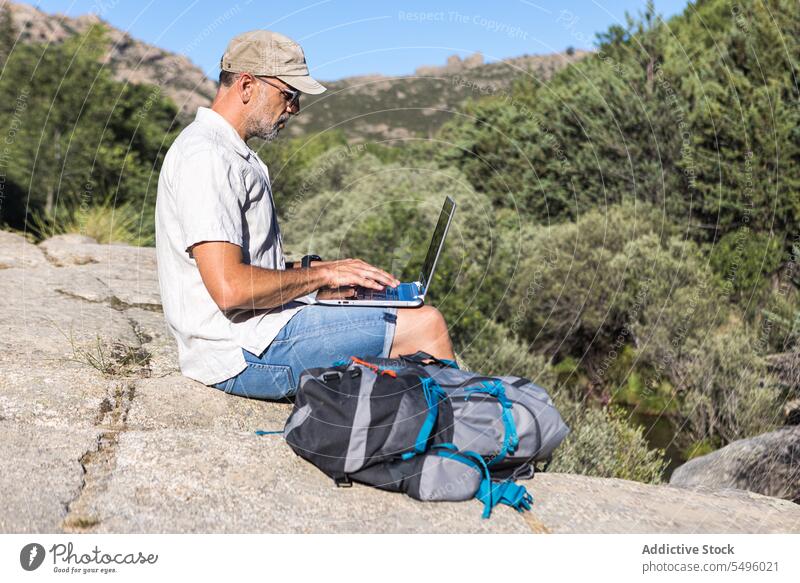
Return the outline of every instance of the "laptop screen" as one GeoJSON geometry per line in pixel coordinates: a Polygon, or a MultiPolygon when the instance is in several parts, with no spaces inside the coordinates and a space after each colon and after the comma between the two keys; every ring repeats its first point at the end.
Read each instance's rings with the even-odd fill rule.
{"type": "Polygon", "coordinates": [[[448,196],[445,201],[433,234],[432,238],[420,275],[420,281],[422,285],[422,295],[428,292],[428,285],[432,277],[438,257],[441,251],[444,241],[455,207],[455,203],[453,199],[448,196]]]}

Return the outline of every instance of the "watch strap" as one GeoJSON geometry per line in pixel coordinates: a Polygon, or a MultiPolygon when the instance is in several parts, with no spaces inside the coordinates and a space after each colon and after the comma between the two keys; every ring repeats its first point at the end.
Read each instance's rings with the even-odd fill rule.
{"type": "Polygon", "coordinates": [[[311,261],[320,261],[323,259],[318,255],[304,255],[301,261],[301,267],[306,268],[310,267],[311,261]]]}

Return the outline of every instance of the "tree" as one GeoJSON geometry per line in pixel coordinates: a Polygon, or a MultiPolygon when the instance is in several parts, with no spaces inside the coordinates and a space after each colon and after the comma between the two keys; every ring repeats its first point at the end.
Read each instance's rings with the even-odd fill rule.
{"type": "Polygon", "coordinates": [[[19,44],[7,59],[0,83],[0,125],[5,131],[5,158],[8,180],[16,185],[11,202],[0,209],[4,221],[20,229],[35,216],[41,218],[35,223],[46,229],[74,220],[77,210],[95,206],[112,206],[127,202],[137,205],[148,218],[142,229],[153,231],[152,208],[156,182],[153,178],[178,128],[174,127],[177,110],[155,87],[125,84],[114,81],[100,60],[108,45],[103,26],[92,26],[84,33],[70,38],[60,45],[19,44]]]}

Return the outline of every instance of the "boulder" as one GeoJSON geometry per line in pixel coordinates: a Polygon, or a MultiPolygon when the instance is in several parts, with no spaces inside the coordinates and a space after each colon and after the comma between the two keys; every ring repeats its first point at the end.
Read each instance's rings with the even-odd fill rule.
{"type": "Polygon", "coordinates": [[[64,293],[94,301],[99,299],[106,302],[109,307],[120,309],[131,306],[157,311],[161,310],[155,249],[118,244],[112,245],[97,244],[95,240],[81,235],[70,234],[56,236],[45,240],[39,246],[55,266],[72,268],[59,271],[61,279],[56,288],[64,293]],[[98,282],[102,287],[103,297],[98,297],[98,282]]]}
{"type": "Polygon", "coordinates": [[[36,267],[47,265],[47,260],[41,250],[36,246],[27,240],[22,234],[0,231],[0,270],[15,267],[36,267]]]}
{"type": "Polygon", "coordinates": [[[85,252],[86,248],[97,247],[98,243],[94,238],[74,233],[56,235],[40,243],[39,247],[48,257],[54,265],[62,266],[65,265],[78,265],[95,262],[91,255],[85,252]]]}
{"type": "Polygon", "coordinates": [[[671,485],[687,488],[723,489],[735,488],[793,501],[800,504],[800,426],[789,426],[751,438],[739,440],[711,453],[691,460],[677,468],[673,473],[670,480],[671,485]]]}
{"type": "Polygon", "coordinates": [[[3,465],[0,482],[4,503],[0,509],[0,531],[20,533],[49,532],[311,532],[494,533],[631,532],[800,532],[800,507],[783,500],[735,490],[699,491],[566,474],[539,474],[526,484],[535,499],[533,511],[522,514],[501,505],[488,521],[481,518],[482,505],[477,500],[461,503],[422,503],[403,495],[356,484],[351,488],[336,488],[330,479],[293,453],[279,434],[256,436],[256,429],[281,431],[292,405],[243,399],[180,376],[175,345],[160,311],[154,249],[102,245],[78,236],[57,236],[36,247],[18,235],[4,234],[2,240],[15,247],[0,280],[0,454],[3,465]]]}
{"type": "Polygon", "coordinates": [[[713,533],[800,533],[800,506],[787,501],[738,490],[726,490],[712,491],[700,488],[695,491],[678,488],[671,485],[651,485],[625,480],[566,474],[537,474],[528,486],[534,497],[534,507],[529,519],[537,519],[551,533],[685,533],[690,534],[713,533]]]}
{"type": "Polygon", "coordinates": [[[793,426],[800,425],[800,399],[793,399],[785,402],[783,409],[783,419],[785,425],[793,426]]]}
{"type": "MultiPolygon", "coordinates": [[[[19,364],[39,366],[43,360],[61,362],[78,354],[93,355],[99,359],[102,351],[107,351],[115,341],[133,346],[139,343],[132,322],[124,312],[109,303],[112,294],[104,283],[92,274],[82,271],[84,267],[66,268],[54,268],[49,265],[35,268],[20,267],[3,270],[0,279],[0,360],[7,358],[19,364]]],[[[117,265],[117,271],[125,268],[117,265]]]]}

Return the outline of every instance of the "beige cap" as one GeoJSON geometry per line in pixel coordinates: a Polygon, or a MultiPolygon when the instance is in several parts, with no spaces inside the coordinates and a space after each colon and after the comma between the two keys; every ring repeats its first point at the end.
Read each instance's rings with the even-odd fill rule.
{"type": "Polygon", "coordinates": [[[239,34],[231,40],[221,60],[220,66],[222,70],[233,72],[245,72],[261,76],[275,76],[303,93],[318,94],[324,92],[326,88],[310,76],[303,51],[299,44],[282,34],[264,30],[255,30],[239,34]]]}

